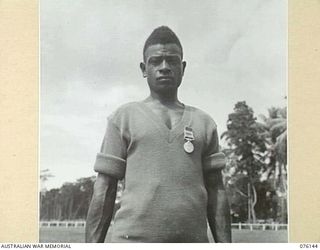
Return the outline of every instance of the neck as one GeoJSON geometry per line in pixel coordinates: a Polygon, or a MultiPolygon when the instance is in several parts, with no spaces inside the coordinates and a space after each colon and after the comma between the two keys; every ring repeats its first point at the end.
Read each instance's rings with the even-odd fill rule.
{"type": "Polygon", "coordinates": [[[151,92],[149,97],[147,98],[150,100],[157,101],[164,105],[169,106],[174,105],[180,103],[177,97],[177,92],[175,91],[168,93],[159,93],[151,92]]]}

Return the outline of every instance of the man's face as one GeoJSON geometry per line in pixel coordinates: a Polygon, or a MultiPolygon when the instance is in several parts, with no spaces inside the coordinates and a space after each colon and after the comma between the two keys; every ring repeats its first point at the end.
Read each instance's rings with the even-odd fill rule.
{"type": "Polygon", "coordinates": [[[158,44],[149,46],[146,50],[144,56],[145,62],[140,64],[141,69],[144,77],[147,77],[148,84],[150,88],[151,92],[154,92],[162,94],[175,90],[180,86],[182,79],[186,63],[182,61],[182,55],[181,50],[179,46],[173,43],[167,44],[158,44]]]}

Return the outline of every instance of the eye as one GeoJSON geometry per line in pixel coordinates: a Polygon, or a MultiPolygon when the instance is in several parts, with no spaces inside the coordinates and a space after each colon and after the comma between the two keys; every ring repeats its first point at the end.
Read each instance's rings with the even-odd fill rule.
{"type": "Polygon", "coordinates": [[[170,56],[166,57],[166,61],[170,64],[173,65],[177,65],[181,63],[181,61],[179,57],[177,56],[170,56]]]}
{"type": "Polygon", "coordinates": [[[162,59],[161,57],[150,57],[148,63],[149,61],[149,64],[155,65],[159,65],[161,63],[162,59]]]}

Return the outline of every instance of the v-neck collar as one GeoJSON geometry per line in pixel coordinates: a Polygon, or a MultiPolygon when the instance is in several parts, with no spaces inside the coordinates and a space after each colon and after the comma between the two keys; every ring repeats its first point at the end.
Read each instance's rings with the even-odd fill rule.
{"type": "Polygon", "coordinates": [[[147,118],[151,119],[156,126],[159,131],[165,136],[166,140],[170,143],[179,135],[183,133],[184,131],[185,126],[189,126],[190,125],[191,117],[191,110],[189,106],[185,105],[184,106],[184,110],[181,118],[179,122],[175,124],[170,130],[166,125],[152,110],[152,109],[147,106],[147,104],[142,101],[141,101],[139,106],[143,111],[143,112],[147,117],[147,118]]]}

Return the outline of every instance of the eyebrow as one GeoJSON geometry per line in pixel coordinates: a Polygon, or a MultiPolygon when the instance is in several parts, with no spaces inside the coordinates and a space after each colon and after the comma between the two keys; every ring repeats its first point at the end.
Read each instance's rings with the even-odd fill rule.
{"type": "Polygon", "coordinates": [[[182,59],[182,57],[178,54],[170,54],[166,55],[152,55],[147,58],[147,62],[148,61],[152,58],[163,58],[178,57],[181,61],[182,59]]]}

